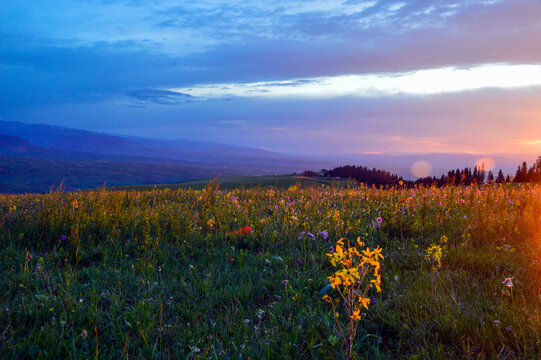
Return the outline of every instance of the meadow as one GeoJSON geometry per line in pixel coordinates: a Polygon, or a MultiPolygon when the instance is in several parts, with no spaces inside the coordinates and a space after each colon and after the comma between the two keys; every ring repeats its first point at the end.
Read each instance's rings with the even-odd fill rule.
{"type": "Polygon", "coordinates": [[[345,357],[345,346],[337,331],[336,321],[345,323],[349,317],[333,310],[323,296],[337,297],[336,290],[329,287],[329,279],[335,271],[327,254],[335,254],[338,239],[362,240],[370,249],[381,247],[381,293],[371,289],[367,294],[370,300],[360,319],[353,349],[357,359],[538,359],[541,355],[541,186],[508,184],[433,188],[377,188],[360,185],[336,186],[325,185],[223,189],[213,182],[201,189],[104,190],[0,196],[0,359],[75,359],[258,359],[299,358],[332,359],[345,357]]]}

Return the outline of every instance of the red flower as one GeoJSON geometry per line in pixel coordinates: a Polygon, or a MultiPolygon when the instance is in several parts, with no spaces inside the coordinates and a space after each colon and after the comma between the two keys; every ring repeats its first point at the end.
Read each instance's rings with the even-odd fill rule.
{"type": "Polygon", "coordinates": [[[244,229],[244,233],[247,235],[253,230],[248,226],[247,225],[244,229]]]}

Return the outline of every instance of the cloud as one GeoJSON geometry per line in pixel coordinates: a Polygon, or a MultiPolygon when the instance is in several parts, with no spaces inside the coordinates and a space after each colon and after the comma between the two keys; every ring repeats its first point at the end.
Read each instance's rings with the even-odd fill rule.
{"type": "Polygon", "coordinates": [[[429,95],[477,90],[485,88],[512,88],[536,86],[541,86],[541,65],[520,65],[489,64],[467,68],[455,68],[451,67],[421,70],[405,73],[370,74],[358,75],[348,75],[279,81],[246,83],[228,83],[199,85],[188,88],[171,89],[172,92],[186,93],[207,98],[220,98],[226,96],[249,97],[300,97],[323,98],[348,96],[365,97],[379,97],[403,95],[429,95]]]}
{"type": "Polygon", "coordinates": [[[140,89],[127,92],[127,95],[135,99],[140,103],[146,103],[151,102],[156,104],[165,105],[175,105],[184,104],[188,102],[192,101],[196,98],[191,95],[167,90],[155,89],[140,89]]]}

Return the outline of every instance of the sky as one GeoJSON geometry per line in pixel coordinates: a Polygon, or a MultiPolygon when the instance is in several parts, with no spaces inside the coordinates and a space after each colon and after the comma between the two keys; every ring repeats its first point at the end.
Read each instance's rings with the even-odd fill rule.
{"type": "Polygon", "coordinates": [[[309,1],[289,0],[214,0],[190,1],[156,0],[5,0],[0,10],[0,119],[57,125],[127,135],[174,139],[182,138],[251,146],[286,153],[311,154],[398,153],[441,152],[487,154],[541,154],[541,0],[384,1],[344,0],[309,1]]]}

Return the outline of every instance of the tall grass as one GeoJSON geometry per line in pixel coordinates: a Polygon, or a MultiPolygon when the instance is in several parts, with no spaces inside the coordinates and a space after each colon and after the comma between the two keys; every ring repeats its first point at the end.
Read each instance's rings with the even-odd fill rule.
{"type": "Polygon", "coordinates": [[[361,186],[345,188],[322,187],[280,189],[271,187],[224,191],[212,184],[203,190],[99,191],[54,193],[43,195],[0,195],[0,358],[266,358],[335,358],[344,356],[344,350],[334,326],[334,316],[320,294],[333,270],[325,256],[340,238],[362,238],[368,247],[380,246],[385,257],[381,266],[381,292],[376,295],[369,310],[359,323],[354,351],[361,358],[406,358],[433,359],[462,358],[538,358],[541,353],[540,295],[541,283],[541,190],[540,186],[512,185],[406,189],[400,188],[378,189],[361,186]],[[444,236],[448,239],[441,255],[441,268],[428,260],[426,250],[444,236]],[[502,281],[512,277],[512,288],[502,281]],[[303,231],[315,236],[299,236],[303,231]]]}

